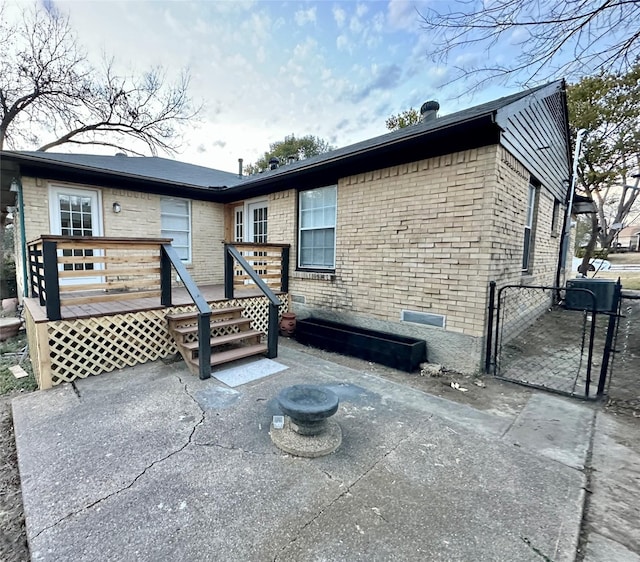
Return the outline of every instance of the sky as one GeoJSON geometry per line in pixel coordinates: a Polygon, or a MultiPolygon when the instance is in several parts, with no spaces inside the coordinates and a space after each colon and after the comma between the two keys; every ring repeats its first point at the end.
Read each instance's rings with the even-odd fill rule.
{"type": "MultiPolygon", "coordinates": [[[[103,53],[113,57],[119,71],[140,73],[153,66],[163,65],[169,79],[176,79],[184,68],[190,69],[190,96],[203,105],[199,121],[185,129],[181,148],[174,159],[233,172],[238,170],[238,157],[252,163],[268,149],[269,144],[290,134],[319,136],[338,148],[386,133],[385,118],[431,99],[440,101],[442,115],[515,92],[519,89],[494,86],[466,95],[463,83],[447,87],[448,69],[427,59],[428,35],[420,28],[419,11],[427,6],[424,0],[338,1],[297,2],[258,0],[219,1],[107,0],[95,1],[47,0],[70,17],[70,23],[91,60],[98,64],[103,53]]],[[[78,151],[59,146],[56,151],[78,151]]],[[[470,52],[461,56],[479,56],[470,52]]]]}

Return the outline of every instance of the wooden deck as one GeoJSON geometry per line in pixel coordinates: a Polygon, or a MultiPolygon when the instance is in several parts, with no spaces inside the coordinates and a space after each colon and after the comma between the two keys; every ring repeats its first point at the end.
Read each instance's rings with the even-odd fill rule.
{"type": "MultiPolygon", "coordinates": [[[[68,320],[81,319],[157,309],[162,307],[159,296],[135,299],[129,298],[121,300],[113,300],[68,306],[61,306],[62,320],[68,320]]],[[[224,285],[199,285],[200,292],[208,303],[226,300],[224,296],[224,285]]],[[[50,321],[47,317],[45,307],[41,306],[37,298],[25,298],[24,303],[31,313],[33,320],[37,323],[50,321]]],[[[185,288],[173,288],[172,299],[172,306],[182,306],[194,304],[185,288]]],[[[259,289],[243,289],[235,291],[234,298],[256,297],[263,296],[259,289]]],[[[95,296],[99,298],[98,294],[94,292],[87,292],[87,296],[95,296]]]]}

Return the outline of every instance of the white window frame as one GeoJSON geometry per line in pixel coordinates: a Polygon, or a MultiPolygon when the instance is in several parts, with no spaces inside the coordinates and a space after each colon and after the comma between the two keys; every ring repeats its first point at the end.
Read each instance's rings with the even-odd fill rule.
{"type": "Polygon", "coordinates": [[[245,225],[245,221],[246,211],[243,205],[238,206],[234,207],[233,214],[234,212],[233,223],[233,242],[244,242],[245,225]]]}
{"type": "Polygon", "coordinates": [[[297,265],[299,270],[320,271],[335,271],[336,260],[337,228],[337,184],[312,189],[300,191],[298,195],[298,234],[297,265]],[[304,193],[321,190],[324,189],[333,189],[335,193],[335,203],[333,221],[333,265],[323,267],[304,265],[301,262],[302,246],[302,231],[323,230],[331,227],[324,226],[312,228],[312,227],[302,228],[302,198],[304,193]]]}
{"type": "Polygon", "coordinates": [[[169,233],[176,232],[187,232],[188,236],[188,258],[186,259],[182,258],[183,263],[188,265],[192,263],[192,253],[193,249],[192,238],[192,201],[188,199],[166,196],[162,196],[160,199],[160,212],[161,234],[162,238],[175,238],[169,233]],[[179,213],[169,213],[163,212],[162,207],[163,201],[179,201],[180,203],[187,202],[187,208],[188,230],[184,231],[173,229],[167,229],[163,228],[163,218],[166,216],[171,216],[183,218],[186,215],[179,213]]]}
{"type": "Polygon", "coordinates": [[[533,242],[535,237],[534,228],[534,216],[536,201],[537,189],[531,182],[528,187],[528,195],[524,231],[522,269],[523,273],[531,271],[533,242]]]}

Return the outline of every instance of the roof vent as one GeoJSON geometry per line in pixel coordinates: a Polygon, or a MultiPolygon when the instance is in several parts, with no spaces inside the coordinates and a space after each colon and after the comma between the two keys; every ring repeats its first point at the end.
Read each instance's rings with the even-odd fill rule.
{"type": "Polygon", "coordinates": [[[269,168],[270,170],[274,170],[278,168],[280,162],[278,158],[274,156],[275,157],[270,158],[269,163],[269,168]]]}
{"type": "Polygon", "coordinates": [[[127,157],[127,154],[123,152],[119,152],[115,154],[115,156],[120,157],[127,157]]]}
{"type": "Polygon", "coordinates": [[[439,103],[436,101],[427,101],[421,106],[420,113],[420,121],[423,122],[429,121],[437,118],[437,113],[440,107],[439,103]]]}

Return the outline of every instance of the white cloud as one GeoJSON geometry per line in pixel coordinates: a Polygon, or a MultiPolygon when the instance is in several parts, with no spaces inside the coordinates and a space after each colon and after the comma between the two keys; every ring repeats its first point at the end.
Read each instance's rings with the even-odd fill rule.
{"type": "Polygon", "coordinates": [[[260,156],[269,144],[289,134],[315,134],[341,147],[385,132],[384,117],[430,98],[445,100],[446,93],[433,91],[446,75],[445,68],[434,67],[425,55],[430,38],[416,27],[415,5],[424,5],[427,0],[347,3],[324,4],[322,0],[300,3],[300,9],[283,10],[277,2],[161,2],[150,0],[81,3],[74,0],[54,0],[69,16],[93,62],[102,49],[114,56],[119,69],[140,71],[155,65],[163,65],[172,81],[182,67],[190,66],[191,80],[189,93],[196,103],[205,102],[200,123],[188,123],[179,159],[236,173],[238,156],[248,163],[260,156]]]}
{"type": "Polygon", "coordinates": [[[342,34],[337,37],[336,42],[336,46],[339,51],[346,51],[351,52],[351,45],[349,39],[345,34],[342,34]]]}
{"type": "Polygon", "coordinates": [[[346,11],[341,8],[337,6],[334,6],[332,10],[334,18],[338,26],[338,27],[342,28],[344,26],[346,19],[346,11]]]}
{"type": "Polygon", "coordinates": [[[419,31],[419,13],[425,9],[427,2],[423,0],[389,0],[387,9],[388,21],[390,25],[393,29],[400,29],[410,31],[419,31]]]}
{"type": "Polygon", "coordinates": [[[349,28],[354,34],[358,34],[363,30],[364,26],[360,19],[357,15],[351,16],[349,28]]]}
{"type": "Polygon", "coordinates": [[[362,18],[368,11],[368,7],[364,4],[358,4],[356,8],[356,14],[358,18],[362,18]]]}
{"type": "Polygon", "coordinates": [[[294,18],[298,26],[303,26],[309,23],[316,23],[316,8],[315,6],[305,10],[299,10],[295,12],[294,18]]]}

